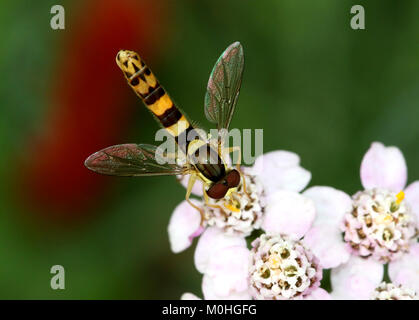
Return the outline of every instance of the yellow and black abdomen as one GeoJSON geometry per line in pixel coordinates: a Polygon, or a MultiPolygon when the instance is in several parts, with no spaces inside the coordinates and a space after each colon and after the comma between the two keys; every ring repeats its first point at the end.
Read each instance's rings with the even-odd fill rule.
{"type": "MultiPolygon", "coordinates": [[[[171,98],[160,84],[157,79],[145,63],[141,59],[138,54],[132,51],[122,50],[117,54],[116,61],[123,72],[129,84],[147,107],[154,115],[165,129],[177,140],[184,141],[188,139],[179,139],[180,135],[187,135],[193,128],[186,118],[173,102],[171,98]]],[[[186,152],[187,145],[181,146],[186,152]]]]}

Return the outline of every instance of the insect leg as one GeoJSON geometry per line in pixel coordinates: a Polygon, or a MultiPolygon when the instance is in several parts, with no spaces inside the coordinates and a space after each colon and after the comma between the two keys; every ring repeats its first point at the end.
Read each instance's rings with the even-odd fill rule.
{"type": "Polygon", "coordinates": [[[189,198],[193,187],[196,181],[197,175],[194,173],[193,172],[190,176],[188,183],[185,199],[189,204],[200,212],[201,218],[201,226],[205,220],[205,215],[203,209],[195,205],[189,198]]]}

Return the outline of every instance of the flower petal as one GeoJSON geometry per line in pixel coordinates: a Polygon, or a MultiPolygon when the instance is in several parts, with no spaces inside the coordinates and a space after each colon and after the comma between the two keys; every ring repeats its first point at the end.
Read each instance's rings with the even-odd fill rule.
{"type": "MultiPolygon", "coordinates": [[[[197,179],[191,191],[194,195],[202,197],[203,195],[203,188],[202,181],[198,179],[197,179]]],[[[185,176],[178,175],[177,177],[180,183],[186,188],[187,188],[190,177],[190,175],[183,175],[185,176]]]]}
{"type": "Polygon", "coordinates": [[[205,300],[250,300],[251,298],[250,294],[248,290],[240,292],[232,291],[226,293],[228,294],[219,294],[215,289],[217,280],[215,280],[211,277],[207,275],[204,275],[202,283],[202,289],[204,296],[205,300]]]}
{"type": "Polygon", "coordinates": [[[267,194],[275,192],[277,190],[289,190],[298,192],[304,189],[308,184],[311,178],[311,173],[300,166],[300,159],[297,154],[287,151],[273,151],[260,156],[256,160],[254,165],[251,169],[252,173],[260,177],[267,194]]]}
{"type": "MultiPolygon", "coordinates": [[[[194,237],[198,236],[202,233],[203,229],[201,225],[201,218],[200,213],[187,202],[184,200],[176,207],[170,219],[168,227],[169,240],[171,248],[174,253],[178,253],[184,250],[190,246],[194,237]]],[[[198,201],[192,200],[195,204],[199,205],[198,201]]]]}
{"type": "Polygon", "coordinates": [[[419,181],[416,181],[412,183],[404,190],[407,203],[411,206],[412,210],[416,217],[416,221],[419,225],[419,181]]]}
{"type": "Polygon", "coordinates": [[[247,292],[248,290],[249,265],[250,259],[250,252],[246,247],[240,246],[232,246],[223,248],[214,252],[210,259],[205,275],[211,278],[213,291],[217,296],[229,296],[234,292],[238,293],[247,292]]]}
{"type": "Polygon", "coordinates": [[[337,299],[362,300],[366,300],[370,298],[374,290],[382,281],[384,273],[384,269],[382,264],[371,259],[360,258],[356,256],[352,256],[347,263],[331,271],[332,296],[337,299]]]}
{"type": "Polygon", "coordinates": [[[181,300],[202,300],[202,299],[195,295],[191,293],[185,292],[187,293],[185,293],[181,296],[181,300]]]}
{"type": "Polygon", "coordinates": [[[331,300],[332,298],[330,294],[325,290],[321,288],[317,288],[304,298],[306,300],[331,300]]]}
{"type": "Polygon", "coordinates": [[[203,281],[203,291],[205,299],[212,299],[217,297],[219,299],[250,299],[248,284],[250,255],[250,251],[246,247],[240,246],[234,246],[226,247],[216,251],[211,257],[203,281]]]}
{"type": "Polygon", "coordinates": [[[331,187],[323,186],[315,186],[306,190],[303,195],[313,200],[315,204],[316,210],[316,218],[314,222],[314,226],[327,224],[333,226],[334,226],[338,229],[343,219],[345,213],[350,212],[352,208],[352,201],[351,197],[342,191],[331,187]]]}
{"type": "Polygon", "coordinates": [[[385,147],[381,142],[374,142],[364,156],[361,165],[361,170],[360,170],[362,186],[366,189],[371,189],[376,187],[381,188],[387,188],[397,193],[405,187],[407,179],[407,166],[402,152],[396,147],[385,147]]]}
{"type": "Polygon", "coordinates": [[[284,190],[271,194],[267,199],[267,205],[262,223],[262,227],[267,233],[287,235],[294,239],[299,239],[307,232],[315,218],[315,209],[314,202],[310,199],[296,192],[284,190]]]}
{"type": "Polygon", "coordinates": [[[389,276],[393,283],[397,284],[401,284],[414,289],[417,292],[419,292],[419,243],[416,243],[410,246],[409,253],[404,255],[398,260],[389,263],[389,276]]]}
{"type": "Polygon", "coordinates": [[[334,268],[348,261],[350,257],[350,254],[342,240],[341,232],[338,227],[332,226],[326,224],[322,226],[318,225],[313,227],[305,234],[304,241],[314,254],[319,260],[322,267],[326,269],[334,268]]]}
{"type": "Polygon", "coordinates": [[[196,248],[194,257],[195,265],[198,271],[202,273],[205,273],[208,267],[211,258],[213,254],[220,250],[224,248],[233,246],[246,248],[246,242],[244,238],[239,236],[232,235],[228,235],[220,229],[215,227],[208,227],[202,235],[199,240],[196,248]]]}

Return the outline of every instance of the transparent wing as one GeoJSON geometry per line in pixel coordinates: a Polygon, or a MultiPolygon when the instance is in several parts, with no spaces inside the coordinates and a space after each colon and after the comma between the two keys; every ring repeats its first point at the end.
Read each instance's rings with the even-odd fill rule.
{"type": "Polygon", "coordinates": [[[241,85],[242,77],[244,66],[244,57],[243,48],[239,42],[235,42],[228,47],[218,59],[213,69],[208,82],[206,95],[205,96],[205,113],[208,120],[213,123],[216,123],[219,130],[223,128],[228,129],[229,125],[231,121],[238,98],[241,85]]]}
{"type": "Polygon", "coordinates": [[[176,164],[176,159],[175,154],[165,154],[156,146],[144,144],[123,144],[109,147],[95,153],[88,157],[85,162],[85,166],[89,169],[95,172],[108,175],[123,176],[143,176],[166,175],[182,175],[188,173],[188,167],[176,164]]]}

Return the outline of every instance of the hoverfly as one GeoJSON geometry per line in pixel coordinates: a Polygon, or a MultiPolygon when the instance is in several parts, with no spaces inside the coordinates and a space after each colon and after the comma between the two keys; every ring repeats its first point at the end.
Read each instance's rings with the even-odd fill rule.
{"type": "MultiPolygon", "coordinates": [[[[204,221],[204,211],[189,200],[193,185],[199,178],[203,183],[203,192],[205,201],[208,206],[221,208],[219,205],[209,204],[209,197],[216,200],[227,198],[236,191],[241,181],[246,194],[245,180],[240,170],[240,159],[237,164],[236,169],[228,167],[223,157],[224,151],[228,153],[239,151],[239,147],[234,147],[224,150],[223,139],[219,137],[215,144],[203,139],[188,139],[190,132],[196,129],[175,104],[150,70],[137,53],[126,50],[120,50],[116,57],[116,63],[122,71],[129,85],[153,114],[158,121],[175,140],[178,148],[187,160],[183,165],[167,163],[160,161],[156,146],[144,144],[125,144],[108,147],[93,154],[86,159],[85,166],[89,169],[98,173],[119,176],[186,175],[190,175],[185,198],[189,204],[199,210],[204,221]]],[[[214,66],[210,76],[205,97],[205,115],[210,122],[217,124],[217,129],[227,131],[233,115],[238,98],[241,85],[244,62],[243,48],[239,42],[235,42],[228,47],[219,58],[214,66]]]]}

